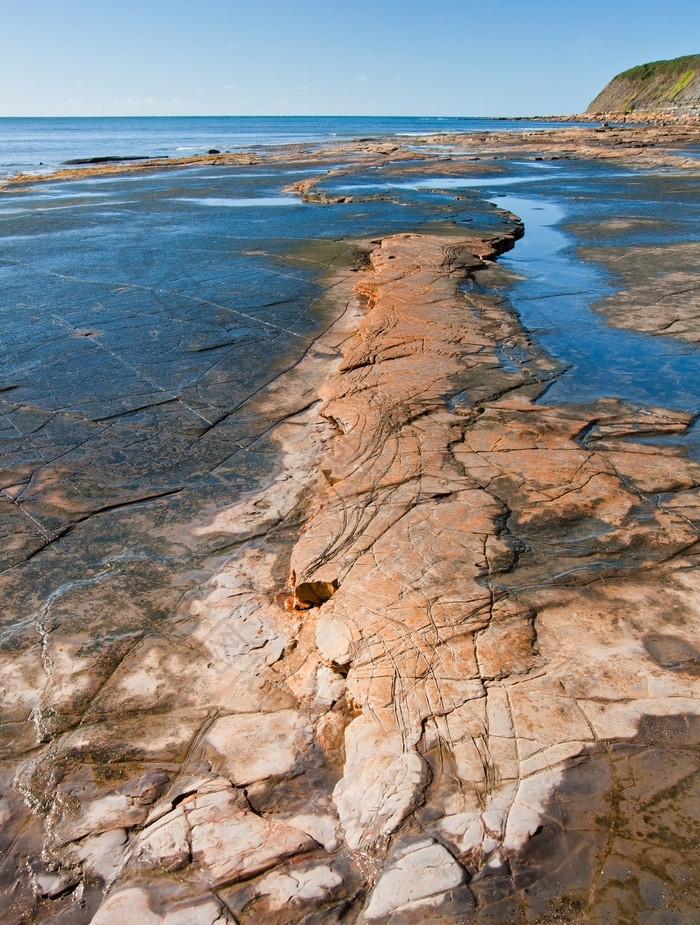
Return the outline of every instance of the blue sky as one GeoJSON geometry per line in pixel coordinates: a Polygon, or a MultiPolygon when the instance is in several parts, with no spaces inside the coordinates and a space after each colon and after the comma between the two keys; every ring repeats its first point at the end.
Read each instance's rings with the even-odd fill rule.
{"type": "Polygon", "coordinates": [[[431,3],[400,0],[141,0],[0,0],[0,115],[242,115],[251,114],[504,115],[559,114],[582,111],[611,76],[635,64],[700,52],[700,2],[679,0],[665,5],[647,0],[582,0],[578,3],[546,0],[435,0],[431,3]]]}

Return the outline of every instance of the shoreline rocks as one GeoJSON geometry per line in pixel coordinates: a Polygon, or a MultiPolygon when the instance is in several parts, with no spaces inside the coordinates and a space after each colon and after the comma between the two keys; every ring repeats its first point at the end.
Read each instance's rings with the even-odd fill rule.
{"type": "MultiPolygon", "coordinates": [[[[125,645],[109,678],[74,728],[60,729],[47,696],[36,703],[35,722],[44,743],[32,742],[14,783],[36,812],[25,812],[24,838],[45,849],[32,874],[41,907],[30,915],[102,923],[136,919],[156,925],[235,923],[450,923],[625,920],[642,906],[650,917],[691,911],[698,847],[694,820],[700,709],[697,649],[699,465],[675,449],[648,445],[648,437],[684,432],[693,415],[606,399],[587,405],[547,405],[541,395],[560,367],[531,341],[503,296],[509,279],[494,261],[520,234],[513,216],[504,216],[507,229],[491,239],[443,234],[397,234],[374,243],[368,264],[339,278],[334,295],[348,312],[317,346],[322,362],[310,356],[292,380],[315,392],[302,411],[295,408],[273,431],[288,456],[267,487],[190,529],[228,538],[215,575],[202,590],[184,595],[169,630],[125,645]],[[498,352],[505,344],[523,359],[518,369],[504,368],[498,352]],[[306,609],[283,606],[297,592],[306,609]]],[[[47,626],[32,668],[72,678],[74,640],[59,652],[47,626]]]]}

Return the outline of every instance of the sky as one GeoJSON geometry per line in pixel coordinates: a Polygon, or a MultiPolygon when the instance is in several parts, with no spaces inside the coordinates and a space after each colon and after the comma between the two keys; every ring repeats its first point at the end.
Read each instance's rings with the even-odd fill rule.
{"type": "Polygon", "coordinates": [[[161,115],[418,115],[485,116],[549,115],[582,112],[612,76],[636,64],[700,52],[700,2],[676,0],[666,6],[655,0],[491,0],[370,0],[114,0],[0,0],[0,116],[161,115]]]}

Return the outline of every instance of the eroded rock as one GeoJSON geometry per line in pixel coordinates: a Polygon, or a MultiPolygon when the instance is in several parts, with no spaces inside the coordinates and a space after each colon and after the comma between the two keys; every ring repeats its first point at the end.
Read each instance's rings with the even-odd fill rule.
{"type": "Polygon", "coordinates": [[[373,891],[364,916],[365,921],[376,921],[395,914],[403,914],[438,906],[445,900],[450,892],[455,890],[465,882],[465,872],[450,853],[441,845],[429,839],[414,839],[395,848],[387,860],[387,864],[373,891]]]}
{"type": "MultiPolygon", "coordinates": [[[[679,448],[657,441],[687,432],[693,415],[606,399],[584,405],[548,405],[540,395],[559,367],[532,343],[497,290],[508,283],[491,261],[522,232],[511,217],[503,215],[504,231],[487,237],[408,233],[384,238],[352,279],[337,282],[336,297],[352,308],[348,320],[312,348],[335,366],[315,405],[318,376],[310,359],[272,386],[267,413],[275,447],[287,448],[284,464],[263,489],[184,528],[151,507],[138,522],[173,556],[206,546],[208,562],[172,578],[159,556],[142,546],[53,589],[16,652],[4,652],[3,862],[1,884],[16,921],[198,923],[442,922],[627,921],[633,912],[661,922],[669,909],[687,913],[696,894],[698,734],[697,567],[700,467],[679,448]],[[100,636],[105,584],[124,602],[115,629],[100,636]],[[524,359],[517,367],[502,363],[502,346],[524,359]],[[279,605],[294,594],[304,610],[279,605]],[[284,587],[290,553],[295,579],[284,587]]],[[[64,486],[53,469],[20,484],[35,465],[22,458],[6,492],[11,557],[53,543],[56,536],[22,533],[22,492],[52,529],[64,529],[90,509],[70,472],[64,486]]],[[[191,393],[167,412],[178,440],[209,439],[226,455],[264,453],[234,428],[220,435],[191,393]]],[[[692,339],[692,310],[677,321],[662,312],[665,330],[692,339]]],[[[116,459],[109,469],[117,501],[134,494],[116,459]]],[[[665,301],[678,315],[685,278],[673,275],[665,301]]],[[[49,424],[18,406],[16,420],[40,429],[49,424]]],[[[391,149],[411,175],[413,153],[391,149]]]]}
{"type": "Polygon", "coordinates": [[[307,719],[303,714],[289,710],[266,714],[244,714],[217,719],[207,733],[203,744],[210,747],[219,757],[211,763],[214,770],[230,779],[235,786],[242,786],[272,777],[290,777],[298,767],[307,746],[311,744],[312,730],[307,719]]]}

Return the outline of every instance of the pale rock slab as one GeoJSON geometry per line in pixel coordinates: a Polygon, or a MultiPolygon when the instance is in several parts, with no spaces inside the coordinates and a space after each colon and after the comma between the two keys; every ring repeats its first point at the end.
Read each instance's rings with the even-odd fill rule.
{"type": "Polygon", "coordinates": [[[97,877],[107,885],[111,884],[116,878],[120,870],[123,848],[127,841],[127,832],[122,829],[115,829],[85,839],[78,843],[72,844],[66,854],[66,858],[81,864],[84,874],[91,879],[97,877]]]}
{"type": "Polygon", "coordinates": [[[323,607],[317,623],[316,632],[316,641],[319,650],[328,661],[339,666],[345,666],[351,662],[353,647],[353,635],[351,630],[343,621],[336,618],[334,612],[334,602],[332,600],[323,607]]]}
{"type": "Polygon", "coordinates": [[[47,680],[40,647],[36,645],[22,654],[14,653],[0,656],[0,722],[5,723],[26,721],[39,704],[41,692],[47,680]]]}
{"type": "Polygon", "coordinates": [[[315,847],[316,842],[297,829],[273,819],[265,819],[243,808],[239,797],[233,790],[196,796],[192,808],[186,812],[191,832],[192,860],[195,867],[202,871],[204,879],[209,885],[228,882],[262,872],[285,858],[315,847]]]}
{"type": "Polygon", "coordinates": [[[465,884],[466,876],[464,870],[446,848],[430,839],[417,839],[394,851],[374,889],[364,915],[365,921],[374,921],[396,913],[405,913],[423,908],[438,906],[445,898],[447,893],[465,884]]]}
{"type": "Polygon", "coordinates": [[[335,671],[325,665],[320,665],[316,674],[316,684],[315,695],[311,705],[316,709],[330,709],[332,705],[340,699],[345,691],[347,685],[345,679],[335,671]]]}
{"type": "MultiPolygon", "coordinates": [[[[393,833],[405,817],[416,805],[429,779],[428,767],[418,753],[412,749],[413,743],[405,739],[396,727],[393,711],[387,710],[372,714],[362,714],[347,727],[345,736],[346,752],[345,774],[334,790],[333,795],[344,831],[347,845],[352,849],[366,847],[393,833]]],[[[414,743],[419,738],[419,732],[414,732],[414,743]]]]}
{"type": "Polygon", "coordinates": [[[328,796],[323,795],[314,801],[301,812],[285,820],[287,824],[307,834],[321,845],[329,853],[335,852],[342,842],[342,836],[340,824],[334,804],[328,796]]]}
{"type": "Polygon", "coordinates": [[[149,903],[149,895],[147,889],[140,887],[130,886],[106,897],[92,921],[91,925],[114,925],[121,922],[125,923],[129,922],[138,923],[138,925],[162,925],[163,917],[153,911],[149,903]]]}
{"type": "Polygon", "coordinates": [[[78,876],[68,872],[59,873],[51,871],[42,871],[33,873],[33,879],[36,891],[39,896],[51,898],[58,896],[65,891],[79,884],[78,876]]]}
{"type": "Polygon", "coordinates": [[[478,846],[482,845],[484,834],[479,813],[475,812],[463,812],[444,816],[437,822],[437,829],[442,839],[447,841],[455,850],[464,855],[478,846]]]}
{"type": "Polygon", "coordinates": [[[236,925],[236,920],[213,895],[194,902],[183,903],[167,911],[162,918],[162,925],[236,925]]]}
{"type": "Polygon", "coordinates": [[[283,710],[271,713],[238,714],[217,719],[207,733],[204,742],[215,754],[212,763],[216,772],[230,779],[235,786],[243,786],[272,777],[285,777],[293,774],[303,753],[313,741],[313,730],[305,716],[294,710],[283,710]]]}
{"type": "Polygon", "coordinates": [[[320,655],[312,653],[304,662],[300,669],[287,680],[287,686],[298,699],[308,702],[311,709],[315,711],[327,711],[341,698],[347,687],[345,678],[340,674],[321,662],[320,655]]]}
{"type": "Polygon", "coordinates": [[[332,895],[343,883],[343,878],[328,865],[317,864],[304,867],[297,867],[292,870],[275,872],[268,874],[260,880],[256,887],[257,895],[266,897],[272,911],[278,911],[290,903],[300,904],[304,902],[322,901],[329,899],[332,895]]]}
{"type": "Polygon", "coordinates": [[[54,807],[54,813],[57,819],[53,833],[56,842],[65,843],[78,840],[88,835],[98,834],[119,828],[126,828],[137,825],[144,821],[148,814],[148,807],[138,805],[131,797],[123,793],[112,793],[90,800],[85,800],[77,812],[71,799],[74,795],[69,792],[66,796],[60,795],[54,807]]]}
{"type": "Polygon", "coordinates": [[[137,835],[131,844],[125,857],[124,868],[139,869],[149,869],[160,868],[171,872],[183,867],[189,862],[190,852],[189,826],[183,807],[179,806],[169,813],[154,822],[137,835]]]}
{"type": "Polygon", "coordinates": [[[691,716],[700,716],[700,697],[673,697],[625,702],[582,702],[581,707],[598,736],[602,739],[621,737],[631,738],[635,735],[642,717],[668,717],[685,714],[691,716]]]}
{"type": "Polygon", "coordinates": [[[229,913],[218,899],[210,894],[194,900],[176,904],[162,912],[155,911],[149,901],[149,893],[147,889],[139,886],[128,886],[106,897],[92,921],[96,925],[145,925],[236,925],[234,917],[229,913]]]}

